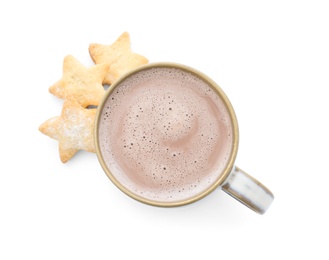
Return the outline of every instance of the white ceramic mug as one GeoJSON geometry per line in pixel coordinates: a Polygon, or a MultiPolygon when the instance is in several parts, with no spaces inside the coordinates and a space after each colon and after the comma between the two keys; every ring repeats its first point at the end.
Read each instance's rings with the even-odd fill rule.
{"type": "MultiPolygon", "coordinates": [[[[196,201],[204,197],[217,188],[221,189],[256,212],[262,214],[266,211],[273,201],[274,197],[269,189],[239,168],[235,166],[235,161],[238,149],[239,136],[236,115],[230,102],[221,88],[212,80],[201,72],[187,66],[173,63],[155,63],[140,67],[128,73],[115,82],[107,91],[103,100],[98,108],[95,126],[95,145],[98,158],[105,172],[112,182],[123,192],[133,198],[141,202],[156,206],[168,207],[185,205],[196,201]],[[175,193],[173,198],[169,201],[157,199],[155,196],[151,198],[143,195],[140,187],[137,183],[134,188],[134,183],[127,185],[124,180],[135,178],[130,176],[125,176],[125,167],[118,162],[107,154],[107,150],[111,148],[105,149],[105,143],[113,143],[111,134],[105,138],[103,133],[107,131],[107,124],[114,128],[119,127],[124,132],[124,125],[113,125],[111,121],[106,121],[106,117],[112,106],[114,112],[116,107],[124,106],[126,100],[124,95],[130,95],[132,93],[128,92],[119,97],[123,99],[118,103],[114,103],[115,92],[120,92],[129,81],[131,91],[137,88],[143,88],[143,84],[146,85],[153,80],[157,81],[157,73],[152,74],[151,71],[160,72],[163,78],[161,82],[166,80],[167,74],[172,77],[172,71],[179,73],[184,76],[178,85],[186,85],[183,79],[185,77],[187,81],[201,81],[197,84],[206,84],[211,91],[216,95],[224,106],[228,114],[232,133],[231,146],[229,154],[224,167],[218,172],[215,179],[196,193],[190,196],[189,195],[175,199],[175,193]],[[142,75],[147,75],[147,82],[142,78],[142,75]],[[162,75],[162,71],[166,72],[162,75]]],[[[158,88],[165,88],[166,83],[158,88]]],[[[138,170],[136,167],[136,175],[139,175],[138,170]]],[[[147,185],[153,186],[150,181],[147,185]]],[[[114,154],[117,151],[108,152],[114,154]]],[[[156,171],[152,175],[157,176],[156,171]]],[[[148,187],[151,189],[157,189],[153,187],[148,187]]],[[[134,98],[131,96],[129,100],[134,98]]],[[[139,126],[142,128],[147,126],[139,126]]]]}

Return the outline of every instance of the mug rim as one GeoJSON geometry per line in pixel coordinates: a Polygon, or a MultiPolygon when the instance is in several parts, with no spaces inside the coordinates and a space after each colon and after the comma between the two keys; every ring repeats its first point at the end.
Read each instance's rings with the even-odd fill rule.
{"type": "Polygon", "coordinates": [[[112,84],[106,91],[97,109],[94,126],[94,135],[93,133],[96,155],[105,173],[115,186],[130,197],[138,201],[149,205],[163,207],[173,207],[186,205],[197,201],[208,195],[223,184],[233,169],[238,150],[239,138],[238,124],[235,112],[231,103],[225,93],[218,84],[205,74],[189,66],[172,62],[154,62],[143,65],[131,70],[123,75],[112,84]],[[193,74],[208,84],[217,94],[224,104],[229,114],[232,126],[233,139],[230,157],[224,169],[215,181],[208,187],[201,192],[193,196],[186,199],[166,202],[153,200],[142,197],[133,192],[120,183],[114,176],[108,168],[100,150],[99,136],[98,132],[101,119],[101,113],[108,98],[116,87],[123,81],[129,77],[141,71],[152,68],[176,68],[193,74]]]}

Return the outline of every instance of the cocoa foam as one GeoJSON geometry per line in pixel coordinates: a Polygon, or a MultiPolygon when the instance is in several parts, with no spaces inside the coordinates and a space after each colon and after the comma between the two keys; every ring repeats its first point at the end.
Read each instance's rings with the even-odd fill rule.
{"type": "Polygon", "coordinates": [[[213,89],[205,82],[197,76],[187,71],[175,68],[151,68],[145,71],[141,71],[127,78],[119,83],[109,96],[101,112],[99,123],[99,136],[100,150],[107,167],[115,178],[126,188],[136,194],[149,200],[168,202],[183,200],[193,197],[206,189],[216,181],[227,163],[232,147],[232,129],[229,115],[224,104],[213,89]]]}

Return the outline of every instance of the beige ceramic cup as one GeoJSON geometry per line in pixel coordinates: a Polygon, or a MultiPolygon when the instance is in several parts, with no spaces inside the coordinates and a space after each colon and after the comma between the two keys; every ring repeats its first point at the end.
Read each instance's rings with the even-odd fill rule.
{"type": "Polygon", "coordinates": [[[270,190],[258,181],[243,171],[235,165],[235,160],[237,155],[239,138],[238,125],[235,113],[229,100],[221,88],[212,80],[204,74],[190,67],[184,65],[173,63],[155,63],[140,67],[128,73],[115,82],[107,91],[98,109],[95,124],[95,131],[94,136],[97,155],[101,165],[109,179],[122,191],[127,195],[140,202],[155,206],[165,207],[182,206],[196,201],[204,197],[217,188],[221,189],[251,209],[260,214],[264,214],[273,201],[274,197],[270,190]],[[103,109],[111,94],[121,82],[132,77],[136,74],[152,68],[176,68],[192,74],[208,84],[216,93],[225,105],[231,121],[233,137],[232,142],[232,146],[228,160],[224,169],[218,175],[217,179],[201,192],[186,199],[174,201],[166,202],[148,199],[139,195],[121,183],[110,170],[101,150],[100,125],[103,119],[102,114],[103,109]]]}

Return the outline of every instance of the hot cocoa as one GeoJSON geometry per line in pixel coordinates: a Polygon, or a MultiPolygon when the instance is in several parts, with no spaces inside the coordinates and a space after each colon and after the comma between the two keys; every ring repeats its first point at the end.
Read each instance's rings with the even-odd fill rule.
{"type": "Polygon", "coordinates": [[[132,75],[119,81],[111,91],[100,112],[98,133],[100,150],[106,166],[114,177],[126,188],[138,196],[154,201],[165,202],[171,202],[183,200],[193,197],[207,189],[219,178],[229,159],[232,148],[233,138],[231,118],[224,103],[214,88],[196,74],[182,69],[171,67],[155,67],[139,71],[132,75]]]}

